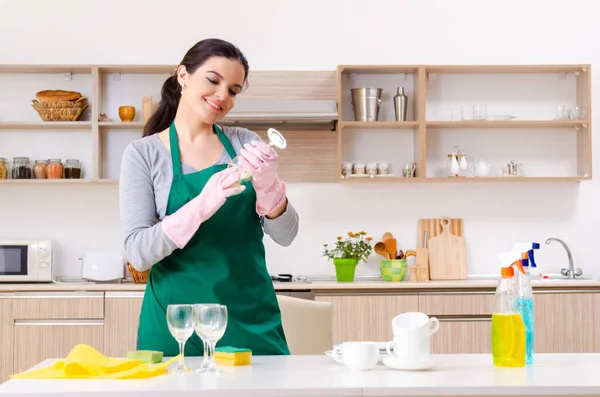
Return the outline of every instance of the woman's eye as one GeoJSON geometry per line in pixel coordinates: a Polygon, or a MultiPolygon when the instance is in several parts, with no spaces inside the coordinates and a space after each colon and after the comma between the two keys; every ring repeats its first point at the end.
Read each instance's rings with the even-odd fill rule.
{"type": "Polygon", "coordinates": [[[218,84],[218,82],[213,80],[209,78],[207,78],[208,81],[213,84],[216,85],[218,84]]]}
{"type": "Polygon", "coordinates": [[[229,90],[230,94],[235,97],[237,94],[238,93],[232,90],[229,90]]]}

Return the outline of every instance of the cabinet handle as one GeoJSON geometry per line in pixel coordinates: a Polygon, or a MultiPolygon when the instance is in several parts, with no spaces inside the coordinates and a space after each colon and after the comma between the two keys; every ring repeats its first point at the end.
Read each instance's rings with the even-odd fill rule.
{"type": "Polygon", "coordinates": [[[491,316],[468,317],[441,317],[433,316],[435,317],[441,322],[486,322],[491,321],[491,316]]]}
{"type": "Polygon", "coordinates": [[[457,296],[464,295],[494,295],[496,290],[492,291],[480,291],[482,290],[470,291],[461,290],[459,291],[419,291],[419,296],[438,295],[459,295],[457,296]]]}
{"type": "Polygon", "coordinates": [[[144,296],[144,291],[108,291],[104,294],[106,298],[143,298],[144,296]]]}
{"type": "Polygon", "coordinates": [[[65,320],[57,319],[59,320],[54,319],[52,320],[15,320],[14,322],[15,326],[62,326],[66,325],[87,326],[104,326],[104,320],[89,320],[63,319],[65,320]]]}
{"type": "Polygon", "coordinates": [[[88,291],[75,291],[71,292],[67,291],[63,291],[58,293],[48,292],[35,292],[16,292],[13,298],[30,298],[65,299],[74,299],[97,298],[104,298],[104,292],[88,291]]]}

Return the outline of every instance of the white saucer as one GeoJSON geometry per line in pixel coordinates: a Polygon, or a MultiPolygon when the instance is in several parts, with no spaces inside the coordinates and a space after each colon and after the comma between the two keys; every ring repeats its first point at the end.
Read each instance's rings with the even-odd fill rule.
{"type": "Polygon", "coordinates": [[[417,371],[428,370],[437,367],[441,362],[441,358],[437,358],[431,357],[426,359],[414,361],[403,361],[391,356],[383,357],[383,364],[391,368],[399,370],[412,371],[417,371]]]}
{"type": "MultiPolygon", "coordinates": [[[[379,362],[377,363],[382,363],[382,360],[387,357],[388,357],[387,353],[384,351],[380,351],[379,356],[379,362]]],[[[333,350],[327,350],[326,352],[325,350],[325,356],[326,354],[329,358],[330,357],[335,360],[333,356],[333,350]]]]}

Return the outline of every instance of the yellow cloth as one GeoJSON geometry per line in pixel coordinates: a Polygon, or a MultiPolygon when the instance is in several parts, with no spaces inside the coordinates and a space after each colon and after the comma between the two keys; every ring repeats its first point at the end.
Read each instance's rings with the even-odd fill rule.
{"type": "Polygon", "coordinates": [[[67,357],[63,360],[58,360],[52,365],[48,367],[29,371],[18,374],[11,375],[11,378],[45,379],[56,378],[70,378],[117,379],[135,379],[155,377],[163,374],[167,372],[166,368],[175,361],[178,360],[179,356],[158,364],[145,364],[141,360],[121,358],[111,358],[103,355],[89,345],[81,344],[74,347],[67,357]]]}

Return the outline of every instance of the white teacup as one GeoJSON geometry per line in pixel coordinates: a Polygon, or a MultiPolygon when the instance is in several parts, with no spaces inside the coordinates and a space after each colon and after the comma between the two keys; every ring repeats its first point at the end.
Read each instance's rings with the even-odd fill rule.
{"type": "Polygon", "coordinates": [[[437,318],[433,317],[429,318],[426,314],[417,312],[408,312],[397,316],[392,321],[392,326],[394,335],[394,339],[387,344],[386,349],[388,355],[404,361],[411,361],[427,359],[430,354],[430,337],[439,330],[439,322],[437,318]],[[391,349],[393,346],[393,354],[391,349]]]}
{"type": "Polygon", "coordinates": [[[345,342],[338,346],[334,346],[333,357],[336,361],[345,365],[352,371],[360,371],[369,370],[376,366],[379,360],[379,346],[376,342],[362,341],[353,341],[351,342],[345,342]]]}

